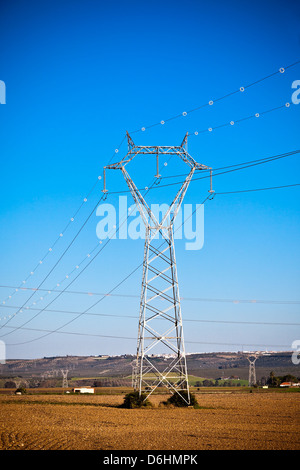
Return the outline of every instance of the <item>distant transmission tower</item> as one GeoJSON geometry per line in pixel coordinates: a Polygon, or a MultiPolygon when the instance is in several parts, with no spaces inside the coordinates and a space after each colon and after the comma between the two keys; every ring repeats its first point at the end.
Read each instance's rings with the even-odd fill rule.
{"type": "Polygon", "coordinates": [[[249,382],[248,380],[249,386],[254,386],[256,383],[256,378],[255,363],[258,357],[256,354],[253,354],[247,357],[247,358],[249,362],[249,382]]]}
{"type": "Polygon", "coordinates": [[[187,134],[180,146],[136,146],[127,132],[128,152],[120,162],[108,165],[104,169],[104,185],[103,192],[107,193],[105,171],[109,169],[120,169],[130,190],[145,225],[145,242],[139,319],[136,363],[133,368],[133,380],[134,388],[140,394],[145,393],[147,398],[159,386],[166,386],[171,393],[178,393],[189,404],[190,400],[180,301],[173,233],[173,225],[195,170],[210,170],[210,191],[212,195],[212,169],[195,161],[187,152],[186,148],[187,140],[187,134]],[[124,167],[138,155],[146,155],[156,158],[156,178],[160,178],[159,169],[159,155],[180,157],[190,168],[189,173],[177,193],[173,201],[159,222],[124,167]],[[169,354],[170,358],[162,369],[158,367],[156,356],[160,353],[169,354]]]}
{"type": "Polygon", "coordinates": [[[61,371],[63,378],[62,388],[68,388],[68,381],[67,377],[69,370],[61,370],[61,371]]]}

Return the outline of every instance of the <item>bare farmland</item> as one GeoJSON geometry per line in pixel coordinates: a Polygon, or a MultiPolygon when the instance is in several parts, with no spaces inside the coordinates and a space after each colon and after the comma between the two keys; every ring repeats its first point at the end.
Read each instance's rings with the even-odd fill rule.
{"type": "Polygon", "coordinates": [[[49,450],[65,449],[94,450],[162,450],[249,449],[249,450],[268,449],[286,450],[291,449],[300,449],[300,393],[273,393],[269,392],[239,393],[224,392],[214,393],[201,393],[196,396],[201,409],[186,408],[188,409],[166,408],[160,404],[167,396],[158,395],[151,398],[154,407],[150,409],[123,409],[118,407],[123,401],[123,395],[111,394],[89,396],[59,395],[24,395],[20,396],[5,394],[0,395],[0,449],[49,450]]]}

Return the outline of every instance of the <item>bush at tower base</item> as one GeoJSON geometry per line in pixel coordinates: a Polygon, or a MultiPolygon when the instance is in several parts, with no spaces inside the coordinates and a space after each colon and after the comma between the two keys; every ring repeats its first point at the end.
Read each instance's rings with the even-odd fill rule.
{"type": "Polygon", "coordinates": [[[120,406],[123,408],[131,409],[136,408],[152,407],[152,406],[151,402],[147,399],[147,395],[142,393],[141,396],[138,391],[134,391],[136,392],[132,392],[125,395],[123,404],[120,406]]]}
{"type": "Polygon", "coordinates": [[[183,391],[179,393],[175,393],[163,404],[167,405],[171,405],[177,407],[186,407],[191,406],[195,408],[199,408],[199,406],[196,398],[194,394],[190,394],[190,401],[189,403],[188,397],[188,393],[187,391],[183,391]]]}

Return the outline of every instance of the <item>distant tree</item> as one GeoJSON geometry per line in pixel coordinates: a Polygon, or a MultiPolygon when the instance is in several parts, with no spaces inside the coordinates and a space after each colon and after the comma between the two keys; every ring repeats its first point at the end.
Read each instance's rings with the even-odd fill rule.
{"type": "Polygon", "coordinates": [[[16,383],[13,381],[7,381],[6,383],[5,381],[4,388],[10,388],[8,389],[15,388],[16,388],[16,383]]]}
{"type": "Polygon", "coordinates": [[[272,370],[270,373],[269,379],[268,377],[267,384],[271,387],[278,387],[282,381],[281,380],[279,377],[275,376],[274,372],[272,370]]]}
{"type": "Polygon", "coordinates": [[[203,386],[205,387],[209,387],[214,385],[213,381],[211,380],[206,379],[204,380],[203,381],[203,386]]]}
{"type": "Polygon", "coordinates": [[[103,381],[95,380],[93,384],[94,387],[102,387],[103,385],[103,381]]]}
{"type": "Polygon", "coordinates": [[[266,377],[264,375],[262,378],[261,376],[260,385],[262,386],[266,385],[267,381],[266,377]]]}
{"type": "Polygon", "coordinates": [[[296,383],[298,381],[296,377],[290,374],[288,374],[282,377],[281,378],[281,383],[284,382],[289,382],[296,383]]]}

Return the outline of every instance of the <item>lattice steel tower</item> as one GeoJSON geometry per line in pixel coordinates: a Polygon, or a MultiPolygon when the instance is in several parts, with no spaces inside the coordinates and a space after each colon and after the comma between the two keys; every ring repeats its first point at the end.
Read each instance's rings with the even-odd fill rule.
{"type": "Polygon", "coordinates": [[[251,355],[247,357],[247,358],[249,362],[249,386],[254,386],[256,383],[256,378],[255,363],[258,357],[256,354],[251,354],[251,355]]]}
{"type": "Polygon", "coordinates": [[[117,169],[121,170],[145,225],[145,243],[138,329],[137,353],[133,371],[133,381],[134,389],[149,396],[158,386],[165,386],[173,393],[178,393],[188,404],[190,400],[184,340],[180,300],[173,232],[174,222],[195,170],[210,170],[210,193],[214,192],[212,188],[212,169],[202,164],[197,163],[187,152],[186,148],[187,140],[187,134],[180,146],[136,146],[127,132],[128,152],[120,162],[108,165],[104,169],[104,187],[103,192],[107,192],[105,170],[110,169],[117,169]],[[156,158],[156,178],[160,178],[159,169],[159,155],[178,156],[189,166],[189,172],[165,214],[158,220],[133,182],[124,166],[131,162],[137,155],[147,155],[156,158]],[[171,355],[163,368],[157,366],[157,354],[166,354],[171,355]],[[188,393],[182,395],[183,390],[188,393]]]}
{"type": "Polygon", "coordinates": [[[61,371],[63,379],[62,388],[68,388],[68,380],[67,378],[69,370],[64,370],[62,369],[61,371]]]}

